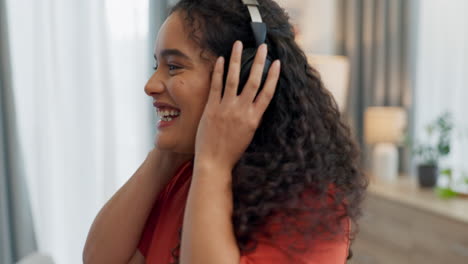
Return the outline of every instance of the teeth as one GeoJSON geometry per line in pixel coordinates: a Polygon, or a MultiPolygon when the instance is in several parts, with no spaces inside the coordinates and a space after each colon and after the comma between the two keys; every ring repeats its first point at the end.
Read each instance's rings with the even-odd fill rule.
{"type": "Polygon", "coordinates": [[[160,120],[168,122],[174,119],[174,118],[170,116],[172,116],[176,117],[180,115],[180,112],[176,110],[172,110],[166,109],[168,110],[163,110],[157,109],[156,113],[160,120]]]}
{"type": "Polygon", "coordinates": [[[164,117],[173,116],[179,116],[180,114],[180,112],[175,110],[159,110],[158,108],[157,113],[157,114],[160,118],[164,117]]]}

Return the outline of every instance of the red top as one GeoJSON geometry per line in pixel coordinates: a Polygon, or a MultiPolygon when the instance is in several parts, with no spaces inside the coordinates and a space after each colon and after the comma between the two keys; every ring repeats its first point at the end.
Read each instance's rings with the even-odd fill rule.
{"type": "MultiPolygon", "coordinates": [[[[182,227],[184,211],[188,195],[193,168],[193,159],[185,163],[178,168],[175,175],[158,195],[153,208],[147,220],[138,248],[145,258],[147,263],[152,264],[168,264],[173,261],[171,250],[175,248],[179,242],[179,236],[178,231],[182,227]]],[[[305,264],[329,264],[346,263],[349,245],[349,239],[347,238],[340,241],[322,242],[315,246],[313,251],[300,254],[294,252],[287,248],[282,246],[285,243],[277,243],[264,237],[257,236],[258,243],[256,250],[245,255],[241,255],[240,264],[288,264],[292,263],[305,264]]],[[[344,223],[346,226],[346,230],[349,230],[349,218],[344,223]]],[[[270,228],[276,228],[271,223],[270,228]]]]}

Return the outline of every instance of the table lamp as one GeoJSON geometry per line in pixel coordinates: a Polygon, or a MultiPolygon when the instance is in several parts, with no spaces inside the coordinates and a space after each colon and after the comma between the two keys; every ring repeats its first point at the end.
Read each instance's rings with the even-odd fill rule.
{"type": "Polygon", "coordinates": [[[323,55],[307,54],[307,59],[310,65],[316,69],[320,73],[322,81],[324,84],[326,89],[330,91],[338,105],[340,112],[344,112],[348,90],[349,84],[349,74],[350,68],[349,61],[346,57],[342,56],[328,55],[323,55]]]}
{"type": "Polygon", "coordinates": [[[374,148],[372,154],[372,172],[374,176],[387,181],[391,181],[397,179],[398,173],[398,153],[397,144],[401,143],[403,139],[403,135],[407,122],[407,118],[405,109],[400,107],[368,107],[365,112],[365,122],[364,127],[365,139],[368,144],[374,144],[374,148]]]}

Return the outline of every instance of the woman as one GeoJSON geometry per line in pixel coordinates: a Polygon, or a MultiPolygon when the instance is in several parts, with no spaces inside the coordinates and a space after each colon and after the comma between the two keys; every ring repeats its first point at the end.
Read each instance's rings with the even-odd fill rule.
{"type": "Polygon", "coordinates": [[[344,263],[351,256],[349,247],[353,234],[351,227],[360,214],[360,207],[367,181],[359,167],[359,151],[351,137],[349,129],[341,120],[337,105],[322,83],[317,72],[308,65],[305,55],[295,43],[292,28],[284,11],[272,0],[259,0],[259,11],[267,27],[266,43],[258,46],[251,72],[245,86],[238,86],[242,48],[257,48],[250,25],[251,19],[246,7],[241,0],[181,0],[173,8],[159,32],[155,47],[156,70],[145,87],[145,92],[152,97],[160,118],[155,146],[138,170],[101,210],[95,220],[88,236],[83,256],[84,263],[240,263],[244,264],[277,263],[344,263]],[[272,62],[262,87],[262,77],[267,53],[272,62]]]}

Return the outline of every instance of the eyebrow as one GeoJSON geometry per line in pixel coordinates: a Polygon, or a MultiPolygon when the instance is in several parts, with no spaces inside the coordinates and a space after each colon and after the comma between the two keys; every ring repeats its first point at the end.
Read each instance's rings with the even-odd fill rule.
{"type": "MultiPolygon", "coordinates": [[[[177,49],[165,49],[160,52],[160,57],[165,58],[163,57],[174,56],[180,57],[189,61],[192,61],[190,57],[181,51],[177,49]]],[[[155,53],[154,56],[154,58],[157,62],[157,57],[155,53]]]]}

